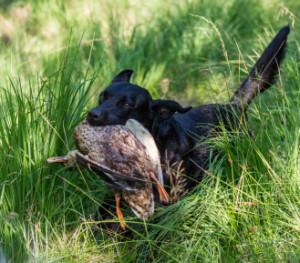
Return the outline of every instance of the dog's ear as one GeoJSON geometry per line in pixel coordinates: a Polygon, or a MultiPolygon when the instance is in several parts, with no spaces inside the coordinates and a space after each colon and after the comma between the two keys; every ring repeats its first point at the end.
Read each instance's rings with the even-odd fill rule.
{"type": "Polygon", "coordinates": [[[175,112],[184,113],[191,109],[193,107],[182,107],[178,102],[171,100],[162,100],[158,99],[160,100],[154,100],[152,103],[151,108],[153,112],[157,115],[160,121],[166,120],[170,118],[175,112]]]}
{"type": "Polygon", "coordinates": [[[125,70],[124,70],[120,72],[120,73],[116,75],[112,81],[112,85],[113,84],[121,82],[128,82],[129,84],[131,76],[132,75],[134,71],[129,69],[125,70]]]}

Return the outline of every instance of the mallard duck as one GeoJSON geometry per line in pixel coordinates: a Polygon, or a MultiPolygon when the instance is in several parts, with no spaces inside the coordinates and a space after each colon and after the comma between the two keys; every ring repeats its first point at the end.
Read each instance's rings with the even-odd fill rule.
{"type": "Polygon", "coordinates": [[[169,201],[169,197],[163,186],[163,177],[160,162],[159,152],[152,136],[140,123],[130,118],[125,125],[103,126],[92,126],[85,120],[80,123],[74,130],[73,135],[73,141],[78,150],[69,152],[65,157],[54,157],[47,159],[48,163],[65,162],[69,164],[75,160],[79,164],[101,176],[104,181],[115,189],[116,209],[117,215],[121,222],[121,227],[125,230],[124,219],[119,205],[120,201],[120,192],[125,200],[130,206],[135,215],[140,218],[147,219],[154,213],[154,205],[153,186],[151,179],[156,182],[160,200],[167,202],[169,201]]]}

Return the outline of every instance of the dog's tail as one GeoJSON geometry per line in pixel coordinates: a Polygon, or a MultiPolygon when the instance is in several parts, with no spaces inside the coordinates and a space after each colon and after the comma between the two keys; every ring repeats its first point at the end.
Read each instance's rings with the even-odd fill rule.
{"type": "Polygon", "coordinates": [[[237,106],[241,109],[246,110],[248,106],[257,94],[263,92],[271,86],[275,82],[279,67],[281,62],[284,57],[287,37],[290,31],[289,25],[281,29],[276,36],[265,50],[251,71],[247,78],[236,92],[230,101],[230,103],[237,106]]]}

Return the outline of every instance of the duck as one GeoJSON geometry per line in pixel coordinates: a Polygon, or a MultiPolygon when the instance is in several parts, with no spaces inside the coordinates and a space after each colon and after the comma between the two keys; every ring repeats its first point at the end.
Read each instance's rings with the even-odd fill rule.
{"type": "Polygon", "coordinates": [[[66,165],[72,165],[75,161],[79,165],[88,169],[102,178],[104,182],[114,190],[116,203],[116,214],[120,221],[120,226],[125,230],[125,221],[120,208],[120,202],[121,196],[129,205],[131,209],[138,218],[146,220],[153,215],[155,203],[154,200],[153,181],[155,183],[160,201],[168,203],[170,198],[164,187],[164,181],[160,161],[160,156],[154,140],[149,131],[140,123],[133,119],[129,119],[125,125],[92,126],[85,119],[75,128],[72,137],[77,150],[70,151],[66,156],[60,157],[52,157],[47,159],[47,163],[63,163],[66,165]]]}

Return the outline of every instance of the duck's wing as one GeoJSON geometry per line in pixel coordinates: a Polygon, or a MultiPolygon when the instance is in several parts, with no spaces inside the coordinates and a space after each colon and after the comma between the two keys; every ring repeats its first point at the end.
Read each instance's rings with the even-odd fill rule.
{"type": "Polygon", "coordinates": [[[151,172],[154,172],[157,178],[161,185],[164,185],[164,181],[160,160],[160,154],[154,139],[150,132],[140,123],[137,120],[133,119],[129,119],[126,123],[125,125],[134,135],[145,147],[149,158],[156,167],[156,170],[151,172]]]}
{"type": "Polygon", "coordinates": [[[78,151],[73,151],[72,153],[73,157],[77,162],[79,165],[90,170],[102,178],[104,182],[114,188],[130,191],[135,191],[139,190],[144,187],[144,185],[147,181],[147,180],[139,178],[126,176],[109,168],[108,167],[98,163],[89,158],[88,156],[84,155],[78,151]]]}

